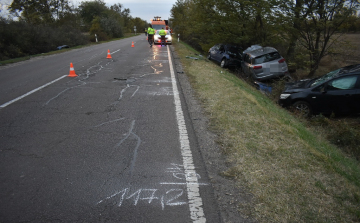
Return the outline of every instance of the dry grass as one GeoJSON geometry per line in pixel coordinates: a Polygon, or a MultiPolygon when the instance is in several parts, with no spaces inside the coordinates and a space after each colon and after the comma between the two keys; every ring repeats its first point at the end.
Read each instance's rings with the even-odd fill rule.
{"type": "Polygon", "coordinates": [[[239,209],[244,215],[251,213],[260,222],[360,222],[360,166],[354,159],[349,159],[339,150],[327,142],[322,136],[311,131],[285,110],[278,107],[268,98],[237,77],[216,65],[206,60],[193,60],[184,58],[194,53],[189,48],[182,44],[175,44],[176,50],[182,60],[183,66],[210,120],[211,129],[219,135],[218,141],[232,166],[224,175],[234,177],[238,185],[246,188],[255,196],[252,204],[238,204],[239,209]]]}

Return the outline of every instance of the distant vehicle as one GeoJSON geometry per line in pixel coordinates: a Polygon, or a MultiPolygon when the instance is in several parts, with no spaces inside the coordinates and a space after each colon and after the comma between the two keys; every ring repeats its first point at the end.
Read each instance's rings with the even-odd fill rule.
{"type": "Polygon", "coordinates": [[[212,47],[209,49],[207,58],[210,60],[213,60],[219,63],[222,68],[229,67],[236,67],[241,65],[242,50],[241,47],[232,44],[228,44],[220,43],[222,44],[217,44],[212,47]]]}
{"type": "MultiPolygon", "coordinates": [[[[161,44],[161,36],[159,34],[160,29],[159,31],[158,29],[154,35],[154,42],[155,46],[157,44],[161,44]]],[[[169,30],[166,30],[166,34],[165,38],[166,44],[167,44],[171,45],[172,43],[172,37],[169,30]]]]}
{"type": "Polygon", "coordinates": [[[296,82],[286,84],[285,89],[280,96],[279,104],[284,107],[292,107],[303,115],[308,116],[319,113],[326,114],[336,113],[341,114],[360,113],[360,64],[348,66],[332,71],[318,78],[303,80],[296,82]]]}
{"type": "Polygon", "coordinates": [[[253,45],[253,46],[249,48],[244,51],[242,60],[241,65],[242,70],[245,75],[246,76],[258,81],[262,81],[278,77],[281,77],[289,74],[287,64],[284,59],[275,48],[271,47],[262,47],[257,45],[253,45]]]}
{"type": "Polygon", "coordinates": [[[64,48],[69,48],[69,46],[67,45],[61,45],[63,46],[58,46],[57,49],[60,50],[64,48]]]}
{"type": "Polygon", "coordinates": [[[160,29],[164,28],[164,30],[168,30],[169,29],[168,24],[168,20],[161,20],[161,17],[157,16],[155,16],[154,19],[151,20],[151,24],[153,29],[156,30],[162,30],[160,29]]]}

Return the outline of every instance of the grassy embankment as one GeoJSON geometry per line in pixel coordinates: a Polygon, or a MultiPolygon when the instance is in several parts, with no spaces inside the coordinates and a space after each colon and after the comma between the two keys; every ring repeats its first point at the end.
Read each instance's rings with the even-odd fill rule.
{"type": "Polygon", "coordinates": [[[243,215],[255,218],[260,222],[360,222],[360,166],[358,161],[349,157],[329,142],[320,134],[310,129],[290,113],[277,105],[270,99],[239,78],[204,58],[196,60],[186,58],[186,56],[193,56],[199,53],[182,43],[174,43],[177,54],[181,59],[184,70],[189,79],[210,122],[209,124],[210,130],[218,134],[218,142],[232,167],[224,173],[219,173],[233,178],[238,186],[246,188],[254,197],[252,203],[246,205],[240,202],[236,205],[243,215]]]}

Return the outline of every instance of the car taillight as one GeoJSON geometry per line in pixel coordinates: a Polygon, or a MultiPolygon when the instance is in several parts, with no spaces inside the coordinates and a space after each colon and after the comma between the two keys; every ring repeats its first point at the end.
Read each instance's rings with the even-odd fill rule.
{"type": "Polygon", "coordinates": [[[281,63],[285,62],[285,59],[283,58],[277,62],[281,63]]]}
{"type": "Polygon", "coordinates": [[[261,69],[263,67],[261,66],[253,66],[253,69],[261,69]]]}

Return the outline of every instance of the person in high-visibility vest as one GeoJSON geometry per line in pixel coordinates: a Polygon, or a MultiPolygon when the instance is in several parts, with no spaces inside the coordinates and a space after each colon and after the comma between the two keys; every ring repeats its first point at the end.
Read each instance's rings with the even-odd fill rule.
{"type": "Polygon", "coordinates": [[[148,37],[148,41],[150,45],[150,47],[152,47],[153,41],[153,37],[155,33],[155,31],[152,27],[151,24],[147,31],[148,37]]]}
{"type": "Polygon", "coordinates": [[[161,47],[163,43],[163,40],[165,45],[166,45],[166,39],[165,41],[166,32],[163,27],[162,28],[159,32],[159,34],[161,37],[161,47]]]}

